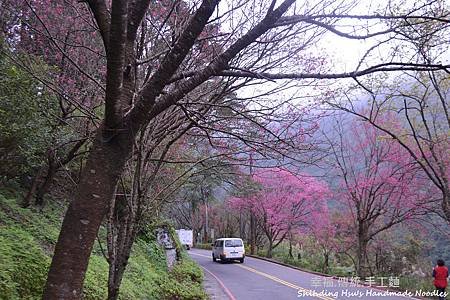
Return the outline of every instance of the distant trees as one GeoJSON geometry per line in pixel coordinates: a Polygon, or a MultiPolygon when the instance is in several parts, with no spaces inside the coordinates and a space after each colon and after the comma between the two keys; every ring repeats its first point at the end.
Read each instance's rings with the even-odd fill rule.
{"type": "Polygon", "coordinates": [[[236,209],[250,209],[256,217],[258,222],[268,241],[267,256],[272,257],[272,250],[285,240],[289,233],[297,231],[311,223],[314,218],[326,205],[325,201],[328,194],[327,186],[319,181],[305,174],[296,175],[281,169],[261,169],[253,176],[253,180],[258,184],[259,188],[257,192],[247,197],[241,198],[230,198],[230,205],[236,209]]]}
{"type": "MultiPolygon", "coordinates": [[[[173,220],[176,225],[181,228],[189,228],[193,230],[196,239],[194,243],[198,242],[208,243],[210,239],[210,229],[214,227],[216,237],[226,231],[230,233],[236,231],[223,229],[231,224],[226,223],[227,217],[227,211],[221,207],[220,202],[217,197],[225,192],[226,187],[231,184],[239,177],[231,161],[221,156],[215,158],[213,153],[208,151],[206,145],[201,143],[197,145],[190,143],[190,149],[186,149],[199,163],[193,166],[186,165],[185,167],[189,170],[183,180],[184,182],[181,187],[172,194],[167,204],[162,207],[163,215],[173,220]],[[200,149],[193,150],[198,146],[200,149]],[[197,240],[200,236],[201,240],[197,240]]],[[[236,221],[233,214],[233,220],[232,224],[236,225],[236,221]]],[[[237,226],[233,226],[234,230],[237,226]]]]}

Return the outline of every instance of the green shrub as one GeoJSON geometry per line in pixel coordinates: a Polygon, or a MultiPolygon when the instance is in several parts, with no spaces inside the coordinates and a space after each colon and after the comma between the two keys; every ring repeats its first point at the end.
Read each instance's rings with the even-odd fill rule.
{"type": "Polygon", "coordinates": [[[171,274],[179,281],[192,281],[192,282],[201,284],[203,280],[203,275],[202,271],[198,265],[192,260],[186,256],[184,256],[181,261],[174,266],[171,271],[171,274]]]}
{"type": "Polygon", "coordinates": [[[195,246],[195,248],[208,250],[212,250],[212,247],[210,243],[197,243],[195,246]]]}
{"type": "Polygon", "coordinates": [[[160,277],[163,272],[156,270],[146,256],[139,254],[133,254],[130,258],[119,292],[119,299],[127,300],[130,299],[157,299],[158,289],[159,288],[156,282],[158,277],[160,277]]]}
{"type": "Polygon", "coordinates": [[[187,300],[194,299],[207,299],[207,296],[202,287],[203,275],[202,271],[198,265],[184,253],[183,254],[180,261],[174,265],[167,278],[163,277],[159,278],[160,294],[162,299],[183,299],[187,300]]]}
{"type": "Polygon", "coordinates": [[[139,240],[134,244],[132,255],[129,260],[120,289],[119,298],[122,299],[158,299],[159,287],[157,283],[158,278],[167,274],[166,259],[163,251],[155,241],[147,242],[139,240]]]}
{"type": "Polygon", "coordinates": [[[19,299],[18,288],[18,284],[13,277],[15,273],[16,266],[16,262],[12,259],[14,250],[4,237],[0,235],[0,263],[1,267],[0,272],[0,295],[1,299],[19,299]]]}
{"type": "Polygon", "coordinates": [[[148,261],[157,269],[166,271],[167,269],[166,257],[165,252],[160,245],[155,242],[157,241],[147,242],[147,243],[139,239],[136,243],[135,252],[139,252],[143,255],[147,256],[148,261]]]}
{"type": "Polygon", "coordinates": [[[400,286],[402,289],[409,290],[419,290],[421,289],[425,291],[431,291],[435,290],[435,288],[433,284],[433,280],[430,278],[420,278],[412,276],[404,275],[400,276],[399,275],[400,282],[400,286]]]}
{"type": "Polygon", "coordinates": [[[354,267],[336,266],[332,266],[331,269],[330,273],[336,276],[341,277],[348,277],[352,276],[355,272],[355,271],[354,267]]]}
{"type": "Polygon", "coordinates": [[[88,268],[85,279],[83,289],[83,293],[84,299],[91,300],[98,300],[105,299],[107,294],[108,267],[108,263],[106,262],[105,258],[97,255],[91,255],[88,268]]]}
{"type": "MultiPolygon", "coordinates": [[[[58,110],[58,103],[56,98],[46,91],[45,86],[28,73],[14,65],[4,54],[7,50],[0,44],[0,98],[0,138],[2,163],[0,165],[0,180],[14,179],[30,173],[41,165],[43,157],[55,134],[52,127],[58,122],[54,116],[58,110]]],[[[24,55],[24,59],[30,61],[35,72],[43,76],[49,73],[51,69],[37,58],[29,55],[24,55]]]]}
{"type": "MultiPolygon", "coordinates": [[[[36,242],[40,244],[45,250],[47,252],[52,249],[57,240],[58,235],[61,222],[61,216],[63,209],[53,202],[49,203],[45,209],[41,212],[34,211],[33,209],[25,208],[20,207],[16,198],[22,197],[18,195],[8,195],[8,198],[1,194],[0,195],[0,208],[1,224],[8,226],[16,226],[23,229],[35,238],[36,242]]],[[[46,253],[49,255],[52,253],[46,253]]]]}
{"type": "Polygon", "coordinates": [[[163,280],[163,284],[161,288],[161,292],[159,295],[160,299],[171,299],[196,300],[207,299],[207,297],[201,286],[183,283],[180,283],[176,281],[169,281],[163,280]]]}
{"type": "Polygon", "coordinates": [[[42,293],[50,260],[38,245],[33,237],[27,232],[17,227],[1,227],[0,234],[0,264],[2,267],[0,270],[0,295],[1,299],[39,299],[42,293]]]}
{"type": "Polygon", "coordinates": [[[189,281],[182,281],[174,280],[169,276],[163,276],[158,278],[159,292],[159,299],[169,299],[198,300],[207,299],[207,296],[203,289],[201,285],[197,283],[193,283],[189,281]]]}

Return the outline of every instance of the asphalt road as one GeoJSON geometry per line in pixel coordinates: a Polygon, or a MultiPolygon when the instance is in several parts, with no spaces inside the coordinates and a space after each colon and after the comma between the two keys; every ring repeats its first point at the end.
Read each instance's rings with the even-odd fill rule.
{"type": "MultiPolygon", "coordinates": [[[[415,299],[409,296],[385,295],[386,291],[374,288],[358,286],[344,280],[332,279],[328,277],[324,277],[294,269],[258,259],[247,257],[244,263],[234,262],[224,264],[212,261],[211,252],[206,250],[193,249],[188,252],[192,258],[203,268],[206,279],[210,282],[215,281],[214,285],[222,291],[210,292],[213,296],[212,299],[249,300],[255,299],[260,300],[309,299],[323,299],[327,300],[336,299],[382,299],[386,300],[401,299],[415,299]]],[[[416,291],[412,291],[413,297],[416,291]]]]}

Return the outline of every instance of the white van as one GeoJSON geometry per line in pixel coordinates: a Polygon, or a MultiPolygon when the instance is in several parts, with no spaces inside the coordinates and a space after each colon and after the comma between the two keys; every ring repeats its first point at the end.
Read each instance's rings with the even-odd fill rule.
{"type": "Polygon", "coordinates": [[[216,240],[212,245],[212,258],[215,263],[218,258],[222,262],[233,260],[238,260],[242,263],[244,262],[245,254],[244,244],[242,239],[238,238],[221,238],[216,240]]]}

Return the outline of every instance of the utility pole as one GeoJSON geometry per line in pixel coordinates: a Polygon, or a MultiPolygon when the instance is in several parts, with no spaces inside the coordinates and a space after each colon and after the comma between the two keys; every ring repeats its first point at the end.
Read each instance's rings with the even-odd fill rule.
{"type": "Polygon", "coordinates": [[[250,254],[253,255],[255,254],[255,241],[256,237],[255,226],[255,222],[253,212],[250,212],[250,254]]]}
{"type": "Polygon", "coordinates": [[[208,223],[208,201],[207,196],[208,198],[208,193],[204,191],[203,187],[201,187],[201,193],[203,200],[203,201],[205,208],[205,213],[204,232],[203,241],[204,243],[208,243],[209,228],[208,223]]]}
{"type": "MultiPolygon", "coordinates": [[[[255,218],[252,208],[250,211],[250,254],[253,255],[255,254],[256,249],[256,229],[255,218]]],[[[254,176],[253,175],[253,164],[252,153],[250,150],[250,177],[254,176]]]]}
{"type": "Polygon", "coordinates": [[[205,206],[205,243],[208,243],[209,228],[208,219],[208,204],[206,201],[205,206]]]}

